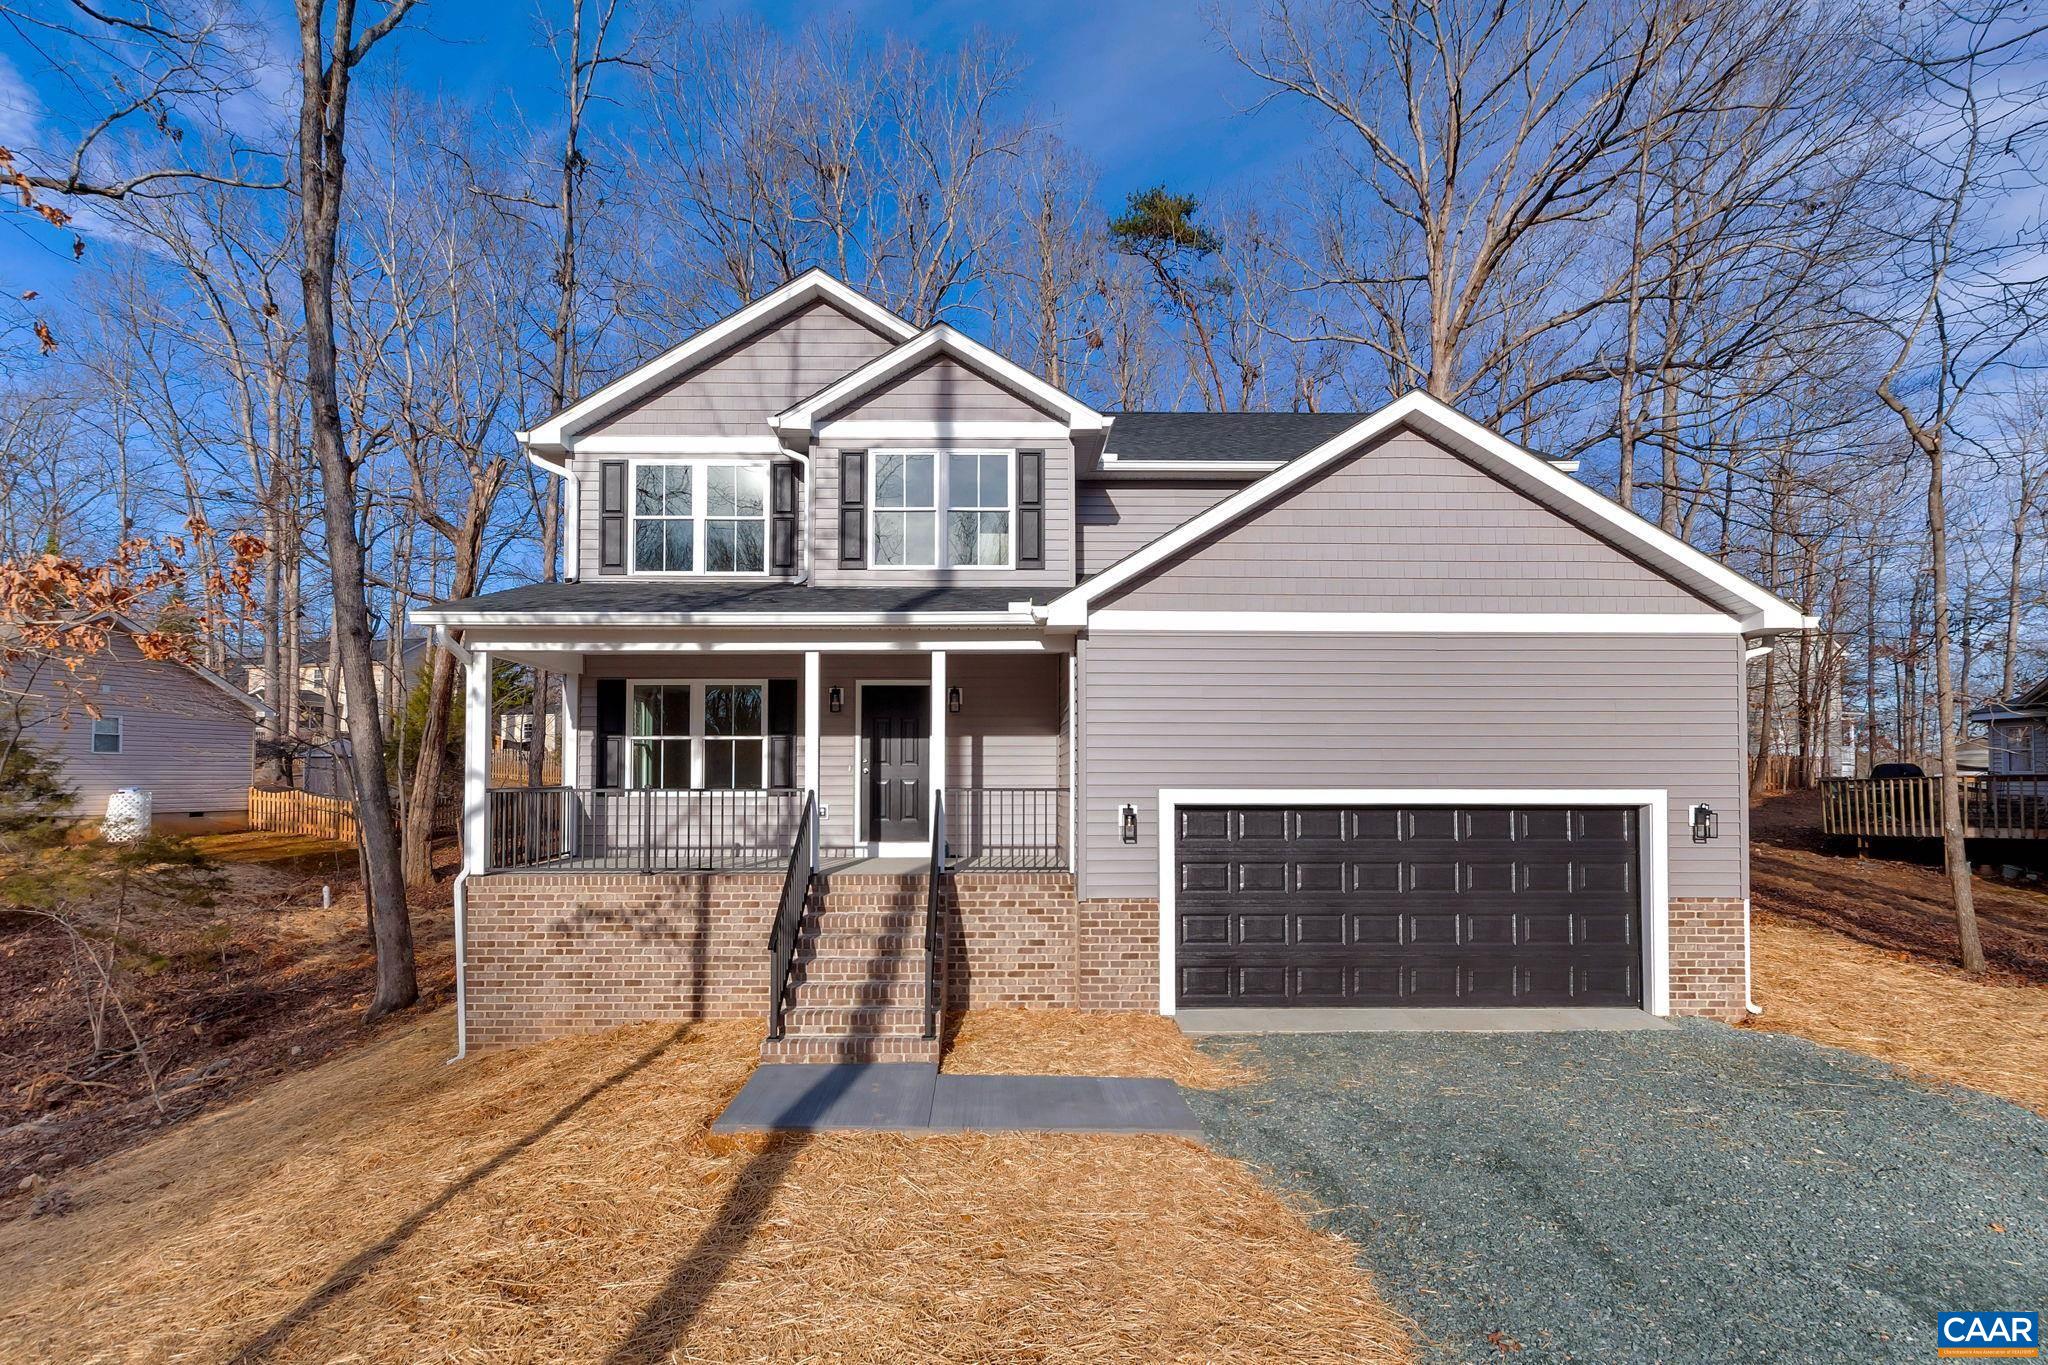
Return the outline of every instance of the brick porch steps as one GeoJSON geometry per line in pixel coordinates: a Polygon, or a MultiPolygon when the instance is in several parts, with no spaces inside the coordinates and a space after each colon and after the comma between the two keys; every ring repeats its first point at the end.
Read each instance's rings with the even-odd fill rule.
{"type": "Polygon", "coordinates": [[[768,1062],[937,1061],[939,1041],[924,1038],[926,877],[922,874],[861,874],[826,878],[800,928],[784,1007],[784,1039],[763,1042],[761,1058],[768,1062]]]}

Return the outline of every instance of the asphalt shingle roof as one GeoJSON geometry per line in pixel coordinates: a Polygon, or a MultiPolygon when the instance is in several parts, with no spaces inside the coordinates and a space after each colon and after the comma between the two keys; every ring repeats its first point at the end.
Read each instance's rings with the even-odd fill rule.
{"type": "Polygon", "coordinates": [[[1370,414],[1354,413],[1233,412],[1223,413],[1134,411],[1114,414],[1105,450],[1120,462],[1167,460],[1268,462],[1294,459],[1335,436],[1370,414]]]}

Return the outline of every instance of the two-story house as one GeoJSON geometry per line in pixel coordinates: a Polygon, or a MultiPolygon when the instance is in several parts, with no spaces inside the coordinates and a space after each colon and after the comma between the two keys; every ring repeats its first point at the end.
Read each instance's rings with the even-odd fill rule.
{"type": "Polygon", "coordinates": [[[560,479],[569,536],[564,577],[416,612],[467,665],[469,785],[459,906],[466,1045],[505,1044],[641,1018],[761,1014],[770,1058],[933,1056],[938,1011],[992,1003],[1158,1011],[1284,1006],[1570,1004],[1733,1017],[1746,998],[1745,652],[1812,623],[1791,606],[1438,401],[1413,393],[1372,414],[1102,413],[943,324],[919,330],[821,272],[808,272],[521,435],[531,458],[560,479]],[[564,787],[487,791],[484,690],[492,657],[539,665],[567,678],[564,787]]]}

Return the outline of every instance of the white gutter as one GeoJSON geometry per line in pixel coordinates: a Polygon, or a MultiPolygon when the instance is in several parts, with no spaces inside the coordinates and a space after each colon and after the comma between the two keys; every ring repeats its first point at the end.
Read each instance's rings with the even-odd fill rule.
{"type": "Polygon", "coordinates": [[[1761,1016],[1764,1011],[1753,999],[1752,943],[1751,922],[1751,900],[1745,896],[1743,903],[1744,907],[1744,930],[1745,942],[1744,955],[1745,1011],[1749,1017],[1761,1016]]]}
{"type": "Polygon", "coordinates": [[[451,608],[423,608],[410,614],[415,622],[437,628],[527,626],[778,628],[788,626],[824,627],[919,626],[1002,627],[1037,625],[1042,609],[971,612],[797,612],[777,613],[715,612],[604,612],[582,611],[482,612],[451,608]]]}

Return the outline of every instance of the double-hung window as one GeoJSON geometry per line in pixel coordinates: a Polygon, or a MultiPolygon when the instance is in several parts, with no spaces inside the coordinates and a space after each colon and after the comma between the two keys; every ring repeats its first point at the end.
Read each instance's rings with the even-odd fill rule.
{"type": "Polygon", "coordinates": [[[122,721],[120,717],[101,717],[92,719],[90,747],[93,754],[116,755],[122,753],[123,741],[122,721]]]}
{"type": "Polygon", "coordinates": [[[1013,511],[1010,451],[876,451],[872,458],[872,564],[882,568],[988,567],[1010,567],[1013,511]]]}
{"type": "Polygon", "coordinates": [[[756,574],[765,572],[768,535],[768,467],[760,462],[641,462],[634,465],[632,511],[632,569],[638,573],[719,573],[756,574]]]}
{"type": "Polygon", "coordinates": [[[630,785],[640,789],[758,789],[765,784],[767,727],[766,684],[759,682],[717,683],[634,682],[629,691],[630,785]]]}

